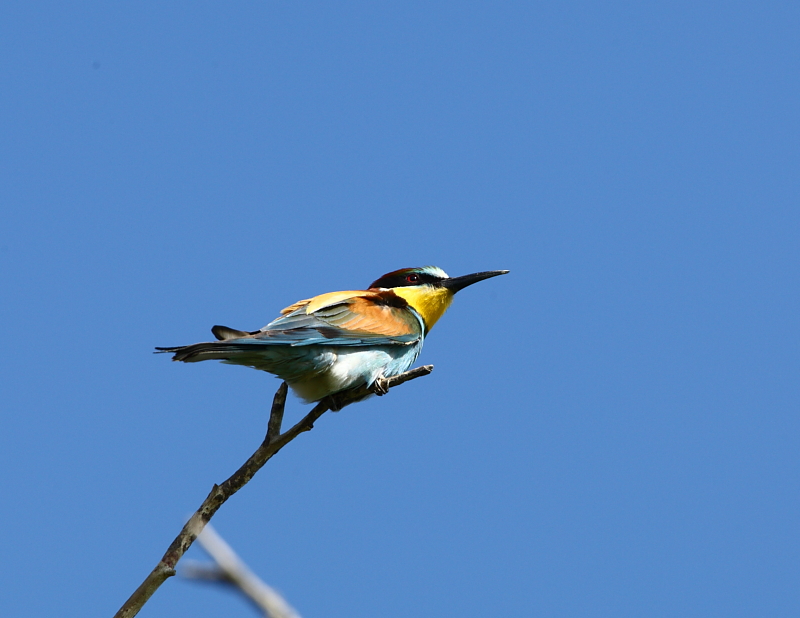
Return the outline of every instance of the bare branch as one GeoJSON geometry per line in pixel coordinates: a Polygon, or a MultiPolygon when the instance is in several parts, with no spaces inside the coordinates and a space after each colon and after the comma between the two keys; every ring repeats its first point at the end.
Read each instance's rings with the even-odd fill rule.
{"type": "MultiPolygon", "coordinates": [[[[187,559],[185,558],[181,563],[179,574],[188,579],[205,581],[228,585],[233,585],[233,584],[222,569],[214,563],[207,563],[196,560],[187,559]]],[[[198,539],[204,535],[202,533],[198,539]]]]}
{"type": "MultiPolygon", "coordinates": [[[[353,389],[322,400],[300,421],[282,435],[280,431],[288,387],[283,382],[274,396],[267,432],[263,442],[244,464],[230,477],[220,485],[214,485],[205,500],[184,526],[180,533],[173,541],[157,565],[115,615],[115,618],[133,618],[164,581],[175,574],[175,566],[222,504],[246,484],[265,463],[282,448],[301,433],[311,430],[314,423],[327,411],[332,409],[339,410],[345,406],[364,399],[373,392],[365,386],[353,389]]],[[[433,370],[433,365],[426,365],[387,379],[385,384],[389,388],[428,374],[433,370]]]]}
{"type": "Polygon", "coordinates": [[[268,618],[300,618],[299,614],[290,606],[280,594],[265,583],[251,571],[235,552],[210,524],[207,524],[197,540],[216,563],[212,565],[194,564],[189,568],[180,569],[186,577],[220,582],[234,586],[241,592],[268,618]]]}

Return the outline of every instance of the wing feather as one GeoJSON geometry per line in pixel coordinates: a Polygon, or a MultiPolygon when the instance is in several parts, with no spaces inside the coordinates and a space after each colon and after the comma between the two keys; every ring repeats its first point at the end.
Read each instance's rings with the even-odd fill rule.
{"type": "Polygon", "coordinates": [[[420,317],[401,299],[389,291],[378,292],[362,291],[345,291],[325,294],[298,302],[284,309],[281,316],[250,337],[239,340],[255,342],[298,346],[327,344],[344,345],[406,345],[418,341],[422,336],[424,326],[420,317]]]}

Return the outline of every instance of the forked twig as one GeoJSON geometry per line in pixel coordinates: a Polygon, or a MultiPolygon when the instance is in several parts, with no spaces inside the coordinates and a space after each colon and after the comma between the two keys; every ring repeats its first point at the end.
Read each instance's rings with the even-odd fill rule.
{"type": "Polygon", "coordinates": [[[213,560],[213,563],[191,562],[184,561],[180,572],[183,577],[201,581],[207,581],[224,584],[234,587],[241,593],[261,612],[268,618],[301,618],[298,614],[278,592],[269,586],[254,574],[230,546],[216,531],[209,522],[196,540],[213,560]]]}
{"type": "MultiPolygon", "coordinates": [[[[220,485],[214,485],[210,493],[184,526],[180,533],[173,541],[160,561],[116,614],[114,618],[133,618],[164,581],[175,574],[175,566],[223,503],[245,485],[266,462],[284,446],[302,433],[311,430],[318,419],[329,410],[337,410],[366,397],[373,392],[365,386],[350,390],[322,400],[300,421],[284,433],[280,433],[288,388],[286,383],[282,383],[274,397],[266,436],[260,446],[238,470],[220,485]]],[[[433,365],[425,365],[387,379],[384,386],[391,388],[413,379],[430,374],[433,369],[433,365]]]]}

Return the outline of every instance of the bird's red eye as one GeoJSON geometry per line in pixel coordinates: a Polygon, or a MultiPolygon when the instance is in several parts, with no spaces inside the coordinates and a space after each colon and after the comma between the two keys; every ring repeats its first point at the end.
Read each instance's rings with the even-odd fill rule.
{"type": "Polygon", "coordinates": [[[419,276],[416,274],[410,274],[406,276],[406,281],[410,283],[417,283],[419,280],[419,276]]]}

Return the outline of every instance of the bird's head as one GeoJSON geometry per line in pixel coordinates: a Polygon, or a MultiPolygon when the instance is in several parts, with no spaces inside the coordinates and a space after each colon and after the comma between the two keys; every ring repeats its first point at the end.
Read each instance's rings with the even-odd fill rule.
{"type": "Polygon", "coordinates": [[[398,296],[402,297],[423,318],[427,331],[439,320],[451,303],[455,293],[472,284],[498,275],[507,274],[508,270],[487,271],[456,277],[450,277],[440,268],[433,266],[405,268],[384,275],[370,285],[370,289],[390,289],[398,296]]]}

